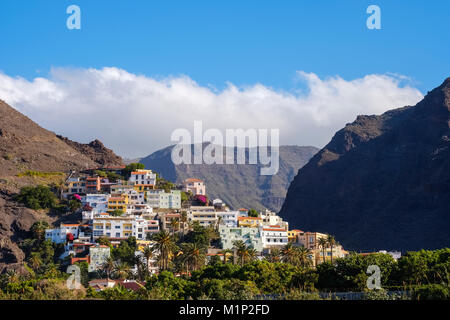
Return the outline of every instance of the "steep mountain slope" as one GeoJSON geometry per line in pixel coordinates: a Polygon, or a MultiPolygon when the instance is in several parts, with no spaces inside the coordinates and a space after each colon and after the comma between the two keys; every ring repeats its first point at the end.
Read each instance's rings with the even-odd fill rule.
{"type": "Polygon", "coordinates": [[[310,162],[301,169],[290,186],[280,214],[295,226],[305,230],[315,230],[334,234],[343,245],[353,250],[389,249],[412,250],[424,248],[438,248],[450,245],[450,117],[450,77],[442,85],[427,94],[425,98],[415,106],[411,106],[389,111],[380,116],[359,116],[355,121],[336,133],[331,142],[312,158],[310,162]]]}
{"type": "Polygon", "coordinates": [[[10,267],[18,267],[23,258],[23,253],[18,246],[18,242],[25,236],[33,223],[38,220],[46,220],[51,223],[53,219],[43,213],[32,211],[13,201],[11,196],[19,191],[22,186],[35,184],[44,182],[36,178],[26,176],[22,177],[17,175],[27,170],[53,172],[57,171],[65,173],[71,170],[100,166],[99,159],[116,158],[117,156],[112,156],[108,150],[103,157],[100,149],[91,157],[90,153],[81,152],[75,149],[71,145],[60,139],[53,133],[42,128],[31,120],[0,100],[0,274],[6,264],[10,267]]]}
{"type": "Polygon", "coordinates": [[[290,182],[298,171],[319,149],[312,147],[280,146],[280,164],[278,173],[273,176],[260,176],[260,165],[238,164],[222,165],[212,164],[174,165],[171,159],[172,146],[155,152],[140,161],[147,167],[159,173],[166,179],[180,183],[186,178],[195,177],[205,181],[208,195],[211,199],[220,198],[235,209],[243,207],[261,210],[268,208],[276,211],[280,209],[290,182]]]}

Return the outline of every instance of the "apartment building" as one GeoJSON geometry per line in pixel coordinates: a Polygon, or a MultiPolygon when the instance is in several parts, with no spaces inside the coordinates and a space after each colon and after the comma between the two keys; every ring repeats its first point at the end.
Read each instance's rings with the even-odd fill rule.
{"type": "Polygon", "coordinates": [[[97,177],[90,177],[86,178],[86,192],[91,193],[96,193],[100,191],[101,189],[101,179],[98,175],[97,177]]]}
{"type": "Polygon", "coordinates": [[[180,221],[181,217],[181,214],[179,213],[167,212],[162,212],[157,214],[161,223],[162,229],[167,230],[171,230],[171,222],[172,220],[176,220],[180,221]]]}
{"type": "Polygon", "coordinates": [[[238,224],[239,227],[243,227],[256,228],[260,227],[262,224],[262,218],[258,217],[245,217],[239,216],[237,220],[238,224]]]}
{"type": "Polygon", "coordinates": [[[89,249],[89,262],[88,271],[91,272],[99,270],[101,270],[104,266],[107,260],[110,256],[110,247],[103,245],[94,245],[96,246],[91,246],[89,249]]]}
{"type": "Polygon", "coordinates": [[[260,216],[262,220],[262,225],[266,226],[270,226],[277,225],[285,229],[286,230],[288,230],[288,222],[285,221],[279,216],[276,213],[269,210],[265,210],[265,212],[262,212],[260,216]]]}
{"type": "Polygon", "coordinates": [[[151,187],[152,190],[156,184],[156,174],[151,171],[153,170],[139,169],[131,173],[129,180],[130,183],[136,186],[146,186],[151,187]]]}
{"type": "Polygon", "coordinates": [[[145,240],[148,234],[159,232],[159,221],[154,219],[150,220],[143,217],[132,216],[113,217],[110,216],[106,217],[93,218],[93,239],[95,240],[100,237],[105,236],[112,239],[121,240],[127,239],[128,237],[132,236],[139,240],[145,240]]]}
{"type": "Polygon", "coordinates": [[[119,194],[117,195],[111,195],[111,196],[108,200],[108,212],[113,212],[111,211],[119,210],[125,212],[127,211],[128,199],[128,195],[126,194],[119,194]]]}
{"type": "Polygon", "coordinates": [[[233,227],[229,227],[225,225],[219,225],[219,231],[221,243],[223,249],[233,249],[235,241],[242,241],[248,246],[254,248],[258,252],[262,252],[263,248],[263,244],[259,229],[257,228],[239,227],[237,228],[233,227]]]}
{"type": "Polygon", "coordinates": [[[75,178],[70,178],[67,182],[67,186],[64,191],[63,190],[62,196],[67,199],[69,197],[74,194],[82,194],[86,193],[86,182],[85,178],[81,177],[77,177],[75,178]]]}
{"type": "Polygon", "coordinates": [[[164,190],[156,189],[154,190],[148,190],[146,193],[146,202],[149,206],[153,208],[166,209],[181,209],[181,194],[180,190],[172,190],[167,193],[164,190]]]}
{"type": "Polygon", "coordinates": [[[205,227],[210,225],[215,226],[219,224],[223,224],[230,227],[237,227],[237,220],[239,215],[239,211],[216,211],[216,208],[213,206],[191,206],[188,211],[188,219],[191,221],[198,221],[200,225],[205,227]]]}
{"type": "Polygon", "coordinates": [[[263,246],[264,249],[268,248],[272,248],[276,247],[280,248],[285,246],[288,242],[288,237],[287,230],[282,227],[278,226],[265,226],[260,229],[263,246]]]}

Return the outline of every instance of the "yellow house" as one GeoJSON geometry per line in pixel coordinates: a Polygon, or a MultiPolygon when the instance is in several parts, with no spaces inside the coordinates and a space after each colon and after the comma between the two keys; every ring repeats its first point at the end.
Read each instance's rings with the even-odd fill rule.
{"type": "Polygon", "coordinates": [[[144,192],[149,190],[153,190],[154,189],[154,185],[148,184],[134,184],[133,187],[135,191],[141,193],[139,192],[144,192]]]}
{"type": "Polygon", "coordinates": [[[262,223],[262,218],[258,217],[238,217],[238,226],[241,227],[259,227],[262,223]]]}
{"type": "Polygon", "coordinates": [[[128,195],[126,194],[121,194],[123,195],[112,197],[111,196],[108,200],[108,211],[121,210],[126,213],[128,201],[128,195]]]}
{"type": "Polygon", "coordinates": [[[298,236],[299,234],[303,234],[303,231],[296,229],[292,230],[289,230],[288,233],[288,241],[291,242],[297,242],[298,240],[298,236]]]}

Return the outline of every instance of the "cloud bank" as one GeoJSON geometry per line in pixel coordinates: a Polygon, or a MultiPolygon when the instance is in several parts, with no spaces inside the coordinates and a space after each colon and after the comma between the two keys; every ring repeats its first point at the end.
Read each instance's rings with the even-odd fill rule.
{"type": "Polygon", "coordinates": [[[215,128],[225,131],[225,129],[274,128],[280,129],[280,144],[324,146],[337,130],[361,114],[380,114],[387,110],[417,103],[423,96],[419,90],[404,84],[404,76],[388,74],[384,75],[373,74],[349,81],[336,77],[322,79],[313,73],[297,72],[298,79],[306,89],[293,92],[280,91],[260,84],[242,87],[229,83],[222,91],[200,85],[187,76],[169,77],[159,79],[133,74],[121,69],[111,67],[100,69],[53,68],[47,78],[36,78],[31,81],[18,77],[11,77],[0,72],[0,98],[44,127],[77,141],[88,142],[97,138],[122,156],[131,157],[145,156],[163,147],[173,144],[170,140],[171,133],[178,128],[185,128],[192,132],[194,120],[202,120],[204,129],[215,128]]]}

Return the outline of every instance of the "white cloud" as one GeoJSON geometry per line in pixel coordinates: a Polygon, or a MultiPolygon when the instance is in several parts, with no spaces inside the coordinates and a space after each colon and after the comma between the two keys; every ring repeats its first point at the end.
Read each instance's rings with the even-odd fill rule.
{"type": "Polygon", "coordinates": [[[133,74],[117,68],[84,69],[56,68],[51,70],[49,78],[36,78],[31,81],[21,78],[16,78],[0,73],[0,98],[19,110],[46,128],[78,141],[85,142],[98,138],[121,155],[132,157],[147,155],[157,149],[171,144],[170,135],[176,128],[185,128],[192,132],[194,120],[203,120],[204,128],[217,128],[223,131],[227,128],[280,128],[280,144],[287,144],[324,146],[336,131],[361,114],[379,114],[389,109],[417,103],[422,97],[421,92],[413,87],[401,85],[405,80],[403,76],[392,74],[380,75],[374,74],[350,81],[337,77],[321,79],[314,73],[297,72],[299,78],[305,85],[308,91],[292,93],[278,90],[259,84],[240,88],[229,82],[223,91],[201,86],[187,76],[171,77],[157,79],[133,74]]]}

